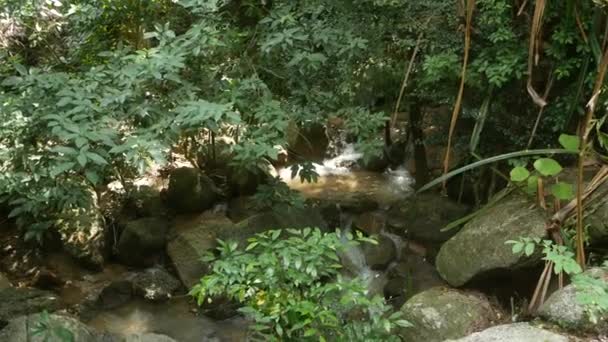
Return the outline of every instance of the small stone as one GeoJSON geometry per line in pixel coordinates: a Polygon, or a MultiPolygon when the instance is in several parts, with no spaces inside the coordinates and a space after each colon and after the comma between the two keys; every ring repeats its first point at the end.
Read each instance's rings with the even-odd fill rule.
{"type": "Polygon", "coordinates": [[[156,267],[147,269],[134,275],[131,280],[135,294],[149,300],[156,301],[170,299],[172,295],[181,285],[180,281],[175,278],[164,269],[162,268],[156,267]]]}

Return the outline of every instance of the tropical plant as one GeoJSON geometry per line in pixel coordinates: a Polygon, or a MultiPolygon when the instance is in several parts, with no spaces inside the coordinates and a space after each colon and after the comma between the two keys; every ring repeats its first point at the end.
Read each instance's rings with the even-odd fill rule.
{"type": "Polygon", "coordinates": [[[329,340],[361,341],[368,340],[398,340],[394,332],[398,326],[407,327],[410,323],[401,319],[399,312],[390,313],[390,308],[380,296],[370,297],[363,283],[359,279],[348,280],[340,275],[339,252],[350,245],[360,242],[375,242],[358,234],[355,241],[351,235],[347,243],[342,240],[340,232],[324,233],[317,229],[306,228],[301,230],[292,229],[267,231],[249,239],[246,247],[241,249],[236,242],[219,241],[218,256],[208,255],[205,260],[212,263],[210,272],[190,292],[202,306],[217,296],[225,296],[242,304],[241,312],[253,320],[252,337],[258,340],[288,341],[329,340]]]}

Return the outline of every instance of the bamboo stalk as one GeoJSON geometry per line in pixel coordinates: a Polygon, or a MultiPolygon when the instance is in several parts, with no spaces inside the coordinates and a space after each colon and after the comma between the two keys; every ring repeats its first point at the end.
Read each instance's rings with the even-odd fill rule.
{"type": "Polygon", "coordinates": [[[536,105],[542,108],[547,104],[545,100],[541,98],[534,88],[532,83],[533,79],[533,66],[538,63],[539,57],[540,40],[542,24],[542,21],[547,0],[537,0],[535,7],[529,41],[528,71],[527,90],[536,105]]]}
{"type": "Polygon", "coordinates": [[[587,104],[587,113],[581,125],[577,177],[577,215],[576,238],[576,253],[577,261],[583,270],[586,263],[584,249],[584,237],[583,214],[583,170],[585,153],[589,135],[592,128],[591,122],[594,115],[596,104],[600,94],[608,65],[608,50],[605,50],[600,64],[598,73],[591,98],[587,104]]]}
{"type": "MultiPolygon", "coordinates": [[[[471,43],[471,36],[472,18],[475,6],[475,0],[467,0],[466,7],[466,16],[465,39],[464,53],[459,90],[451,117],[448,139],[444,160],[444,175],[448,174],[452,140],[460,110],[464,91],[464,87],[466,79],[466,75],[469,56],[469,52],[471,43]]],[[[444,180],[443,185],[443,189],[445,193],[447,184],[444,180]]]]}

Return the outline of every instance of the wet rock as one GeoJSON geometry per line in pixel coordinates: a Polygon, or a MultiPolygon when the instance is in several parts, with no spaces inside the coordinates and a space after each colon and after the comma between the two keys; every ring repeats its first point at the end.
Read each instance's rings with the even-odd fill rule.
{"type": "Polygon", "coordinates": [[[112,309],[119,307],[125,304],[131,300],[133,296],[133,290],[132,283],[127,280],[120,280],[112,282],[101,290],[98,296],[95,300],[95,307],[103,310],[112,309]]]}
{"type": "Polygon", "coordinates": [[[161,198],[160,191],[150,186],[143,185],[134,188],[129,194],[129,198],[127,200],[127,210],[134,212],[137,217],[162,217],[167,215],[167,210],[161,198]]]}
{"type": "Polygon", "coordinates": [[[171,171],[167,193],[167,197],[168,205],[178,213],[196,213],[201,212],[212,207],[217,200],[219,191],[215,186],[211,179],[195,168],[182,167],[171,171]]]}
{"type": "Polygon", "coordinates": [[[396,251],[396,247],[393,241],[389,238],[383,235],[381,235],[376,238],[377,244],[374,244],[365,242],[362,247],[365,258],[367,264],[371,269],[378,270],[382,270],[386,268],[391,261],[395,260],[397,254],[396,251]]]}
{"type": "Polygon", "coordinates": [[[474,277],[489,271],[514,269],[537,264],[540,260],[540,254],[529,257],[513,254],[510,246],[504,243],[508,240],[516,240],[521,237],[540,238],[546,236],[545,223],[545,213],[539,208],[530,208],[531,204],[527,198],[513,194],[501,200],[495,205],[479,214],[465,225],[459,232],[442,246],[436,259],[436,266],[442,277],[452,286],[462,286],[474,277]]]}
{"type": "Polygon", "coordinates": [[[456,233],[456,229],[445,232],[440,232],[447,224],[466,215],[468,211],[468,207],[436,194],[422,194],[410,198],[395,205],[389,210],[388,217],[388,227],[391,232],[402,236],[406,236],[415,240],[425,242],[438,243],[446,241],[456,233]]]}
{"type": "Polygon", "coordinates": [[[209,213],[205,213],[194,217],[180,217],[176,218],[172,226],[170,240],[167,245],[167,253],[174,266],[181,281],[188,288],[190,288],[199,282],[200,278],[207,273],[207,265],[202,262],[201,258],[205,253],[210,252],[217,246],[216,240],[220,231],[235,230],[236,225],[223,215],[209,213]]]}
{"type": "MultiPolygon", "coordinates": [[[[574,284],[570,284],[552,294],[538,310],[538,315],[543,318],[549,321],[557,324],[566,329],[599,333],[604,333],[608,332],[608,315],[604,315],[598,318],[598,322],[594,324],[591,320],[583,305],[579,303],[577,296],[581,293],[574,284]]],[[[593,268],[584,272],[583,275],[608,282],[608,269],[602,268],[593,268]]]]}
{"type": "Polygon", "coordinates": [[[386,223],[386,217],[384,213],[380,212],[367,212],[359,215],[357,217],[353,223],[355,228],[364,232],[368,235],[375,235],[380,234],[384,227],[386,223]]]}
{"type": "Polygon", "coordinates": [[[319,124],[311,124],[295,129],[292,126],[292,130],[288,131],[289,137],[287,138],[290,143],[288,148],[289,152],[290,161],[300,161],[304,160],[311,161],[322,161],[326,156],[329,143],[329,140],[324,126],[319,124]]]}
{"type": "MultiPolygon", "coordinates": [[[[0,328],[8,323],[8,321],[18,316],[41,312],[41,311],[46,310],[50,312],[57,310],[60,306],[58,297],[51,292],[36,289],[24,288],[14,288],[11,287],[0,290],[0,328]]],[[[1,342],[6,340],[0,339],[1,342]]]]}
{"type": "Polygon", "coordinates": [[[365,170],[375,172],[381,172],[385,170],[389,165],[389,161],[388,156],[383,152],[385,151],[380,151],[378,155],[372,156],[366,159],[360,159],[358,162],[358,166],[365,170]]]}
{"type": "Polygon", "coordinates": [[[135,294],[149,300],[156,301],[170,299],[172,295],[181,285],[180,281],[175,278],[164,269],[159,267],[155,267],[136,274],[130,279],[132,283],[133,289],[135,294]]]}
{"type": "Polygon", "coordinates": [[[69,341],[78,342],[87,342],[96,341],[97,337],[85,324],[72,317],[61,315],[51,314],[47,316],[40,314],[35,314],[27,316],[22,316],[11,319],[7,326],[0,332],[0,341],[21,342],[66,341],[60,337],[55,333],[61,331],[61,334],[66,334],[72,337],[69,341]],[[35,333],[42,324],[50,327],[42,333],[35,333]]]}
{"type": "Polygon", "coordinates": [[[95,270],[100,270],[109,253],[106,243],[108,234],[103,217],[99,207],[94,199],[95,195],[91,194],[91,202],[89,206],[63,212],[56,223],[60,235],[64,250],[73,257],[78,260],[85,266],[95,270]]]}
{"type": "Polygon", "coordinates": [[[537,327],[533,326],[526,322],[521,323],[505,324],[489,328],[480,332],[474,333],[466,337],[455,340],[448,340],[445,342],[531,342],[567,342],[571,340],[566,336],[562,335],[537,327]]]}
{"type": "Polygon", "coordinates": [[[121,235],[117,247],[119,260],[126,265],[135,266],[148,266],[153,264],[155,260],[159,257],[165,247],[166,239],[169,225],[167,221],[161,218],[144,218],[128,222],[121,235]]]}
{"type": "Polygon", "coordinates": [[[52,271],[43,267],[38,269],[34,275],[30,283],[32,287],[48,290],[59,288],[65,284],[65,281],[59,277],[59,275],[52,271]]]}
{"type": "Polygon", "coordinates": [[[477,331],[485,329],[493,325],[499,318],[498,313],[485,296],[477,293],[467,292],[441,287],[435,287],[414,296],[405,303],[401,309],[405,319],[412,323],[413,327],[401,329],[400,336],[407,341],[415,341],[436,342],[463,337],[477,331]]]}
{"type": "Polygon", "coordinates": [[[385,297],[393,299],[393,302],[402,302],[419,293],[434,287],[446,285],[445,281],[440,276],[432,264],[431,264],[422,257],[417,255],[408,255],[389,269],[388,274],[389,280],[386,285],[384,291],[385,297]]]}

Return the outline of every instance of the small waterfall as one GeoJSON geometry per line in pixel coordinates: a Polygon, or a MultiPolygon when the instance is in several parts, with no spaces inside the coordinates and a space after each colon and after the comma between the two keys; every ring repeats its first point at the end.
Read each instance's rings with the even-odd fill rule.
{"type": "MultiPolygon", "coordinates": [[[[387,281],[387,276],[386,272],[373,270],[367,265],[364,254],[360,245],[356,245],[354,246],[350,246],[340,253],[340,258],[345,269],[352,278],[358,278],[362,280],[367,288],[370,295],[382,295],[384,287],[387,281]]],[[[348,235],[352,233],[352,218],[348,218],[345,223],[344,229],[342,233],[341,239],[344,244],[348,244],[348,235]]]]}

